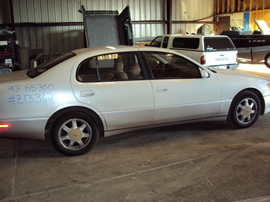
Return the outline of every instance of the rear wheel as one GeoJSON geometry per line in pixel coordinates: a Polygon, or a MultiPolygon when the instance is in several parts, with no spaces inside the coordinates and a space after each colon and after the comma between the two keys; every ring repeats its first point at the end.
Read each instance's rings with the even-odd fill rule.
{"type": "Polygon", "coordinates": [[[246,128],[252,126],[257,120],[260,114],[261,109],[261,105],[260,101],[258,97],[255,93],[249,91],[245,91],[241,93],[234,99],[230,112],[229,117],[231,124],[238,128],[246,128]]]}
{"type": "Polygon", "coordinates": [[[74,156],[83,154],[91,150],[98,140],[99,136],[99,132],[97,127],[93,119],[87,115],[83,113],[79,112],[74,112],[72,113],[66,114],[62,116],[58,119],[54,125],[52,130],[51,137],[52,143],[56,150],[65,155],[74,156]]]}
{"type": "Polygon", "coordinates": [[[270,53],[269,53],[265,56],[264,61],[265,65],[269,68],[270,68],[270,53]]]}

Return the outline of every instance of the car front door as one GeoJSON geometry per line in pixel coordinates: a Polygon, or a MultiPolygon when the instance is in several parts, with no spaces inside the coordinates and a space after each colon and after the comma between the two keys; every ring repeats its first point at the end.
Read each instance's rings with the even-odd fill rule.
{"type": "Polygon", "coordinates": [[[76,79],[72,83],[74,94],[78,101],[88,105],[89,107],[103,116],[107,125],[107,130],[112,130],[151,125],[153,118],[153,98],[152,87],[150,81],[145,79],[145,72],[143,72],[136,53],[132,52],[127,53],[119,53],[100,55],[86,59],[79,64],[76,73],[76,79]]]}
{"type": "Polygon", "coordinates": [[[158,124],[179,121],[213,117],[219,114],[220,110],[220,102],[221,92],[219,83],[217,79],[214,75],[208,78],[202,78],[200,67],[188,60],[178,55],[155,52],[144,52],[144,56],[152,72],[154,78],[151,81],[153,87],[154,97],[154,124],[158,124]]]}

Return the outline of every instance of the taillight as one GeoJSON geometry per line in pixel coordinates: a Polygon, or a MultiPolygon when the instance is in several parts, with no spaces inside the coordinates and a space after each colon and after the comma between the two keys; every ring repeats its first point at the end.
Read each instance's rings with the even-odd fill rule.
{"type": "Polygon", "coordinates": [[[238,53],[236,53],[236,64],[238,61],[238,53]]]}
{"type": "Polygon", "coordinates": [[[201,64],[204,65],[206,64],[206,59],[204,55],[202,56],[201,57],[201,64]]]}
{"type": "Polygon", "coordinates": [[[9,128],[11,126],[8,124],[0,124],[0,128],[9,128]]]}

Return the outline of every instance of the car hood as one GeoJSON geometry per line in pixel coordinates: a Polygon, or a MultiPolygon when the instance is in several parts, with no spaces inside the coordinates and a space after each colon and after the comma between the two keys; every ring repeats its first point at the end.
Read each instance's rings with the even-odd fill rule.
{"type": "Polygon", "coordinates": [[[29,78],[26,73],[27,73],[28,70],[23,70],[19,71],[9,73],[1,74],[0,75],[0,83],[12,81],[16,81],[28,79],[29,78]]]}

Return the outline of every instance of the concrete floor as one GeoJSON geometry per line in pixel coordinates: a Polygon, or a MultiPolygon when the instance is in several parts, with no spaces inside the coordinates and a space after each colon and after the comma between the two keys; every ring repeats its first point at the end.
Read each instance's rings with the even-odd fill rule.
{"type": "MultiPolygon", "coordinates": [[[[254,201],[270,201],[270,114],[260,117],[257,123],[249,129],[236,130],[222,122],[212,122],[185,124],[134,132],[117,136],[101,139],[92,151],[84,155],[76,157],[66,157],[56,152],[48,142],[12,139],[0,139],[0,202],[15,201],[124,201],[254,201]]],[[[251,70],[256,67],[240,66],[239,71],[251,70]]],[[[263,76],[270,80],[270,74],[251,72],[263,76]]],[[[265,68],[263,66],[259,66],[256,70],[265,68]]]]}

